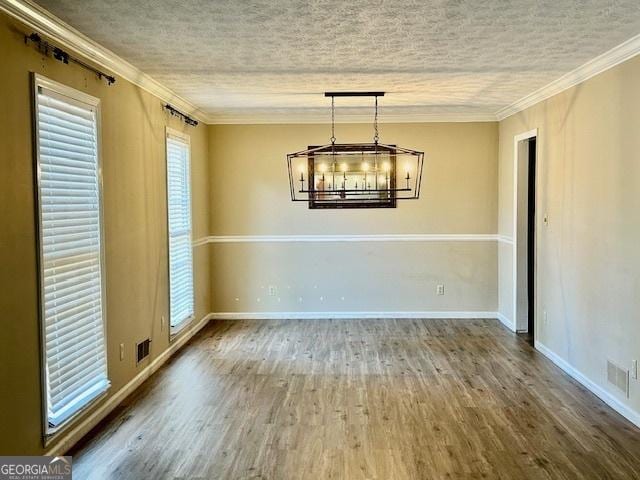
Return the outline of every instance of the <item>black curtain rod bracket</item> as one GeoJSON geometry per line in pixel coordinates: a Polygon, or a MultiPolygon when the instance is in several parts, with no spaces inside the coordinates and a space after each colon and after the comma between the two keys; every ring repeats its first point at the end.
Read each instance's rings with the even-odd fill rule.
{"type": "Polygon", "coordinates": [[[107,74],[100,70],[71,55],[66,51],[42,39],[39,34],[35,32],[25,36],[25,44],[32,42],[40,52],[47,56],[51,55],[55,59],[65,64],[72,62],[92,72],[100,79],[104,79],[109,86],[117,82],[114,76],[107,74]]]}

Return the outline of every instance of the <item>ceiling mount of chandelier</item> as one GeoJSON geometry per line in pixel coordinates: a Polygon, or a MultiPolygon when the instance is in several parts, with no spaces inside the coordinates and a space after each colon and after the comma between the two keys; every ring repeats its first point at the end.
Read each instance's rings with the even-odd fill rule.
{"type": "Polygon", "coordinates": [[[331,97],[331,132],[330,143],[320,146],[310,146],[305,150],[289,154],[287,158],[291,197],[293,201],[308,202],[309,208],[395,208],[397,200],[415,199],[419,198],[424,158],[423,152],[400,147],[392,144],[380,143],[378,128],[378,97],[384,96],[384,92],[326,92],[325,97],[331,97]],[[362,97],[374,97],[373,141],[369,143],[336,143],[335,128],[335,97],[362,97]]]}

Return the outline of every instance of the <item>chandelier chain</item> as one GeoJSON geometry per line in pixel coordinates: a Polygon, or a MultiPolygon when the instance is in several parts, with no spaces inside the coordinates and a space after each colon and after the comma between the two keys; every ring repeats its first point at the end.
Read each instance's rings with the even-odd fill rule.
{"type": "Polygon", "coordinates": [[[374,125],[374,144],[378,144],[379,139],[378,124],[378,98],[376,95],[375,100],[375,104],[374,125]]]}
{"type": "Polygon", "coordinates": [[[331,97],[331,135],[331,141],[332,145],[335,144],[336,139],[335,134],[335,101],[334,97],[331,97]]]}

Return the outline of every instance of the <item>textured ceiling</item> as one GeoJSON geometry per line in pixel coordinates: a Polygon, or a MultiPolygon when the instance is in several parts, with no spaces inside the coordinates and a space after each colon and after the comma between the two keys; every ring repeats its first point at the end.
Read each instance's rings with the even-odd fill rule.
{"type": "MultiPolygon", "coordinates": [[[[208,113],[212,118],[249,119],[260,113],[276,118],[327,113],[328,101],[320,94],[327,90],[383,90],[389,93],[381,102],[382,114],[401,115],[450,113],[490,115],[640,32],[640,0],[449,1],[419,0],[250,0],[40,0],[36,2],[100,44],[107,47],[208,113]]],[[[358,106],[370,104],[370,99],[339,100],[338,106],[347,107],[337,112],[364,113],[358,106]]]]}

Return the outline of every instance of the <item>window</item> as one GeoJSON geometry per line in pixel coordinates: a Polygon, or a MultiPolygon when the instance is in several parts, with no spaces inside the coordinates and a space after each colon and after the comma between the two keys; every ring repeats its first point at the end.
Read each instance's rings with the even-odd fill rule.
{"type": "Polygon", "coordinates": [[[182,324],[194,317],[194,296],[193,275],[191,213],[190,178],[190,147],[188,137],[167,128],[166,148],[167,152],[167,184],[168,206],[169,266],[170,324],[174,332],[182,324]]]}
{"type": "Polygon", "coordinates": [[[101,206],[101,190],[99,156],[99,100],[36,75],[34,79],[35,91],[35,124],[40,262],[39,266],[43,355],[43,391],[46,408],[46,434],[54,433],[64,423],[108,389],[109,385],[106,358],[101,206]]]}

